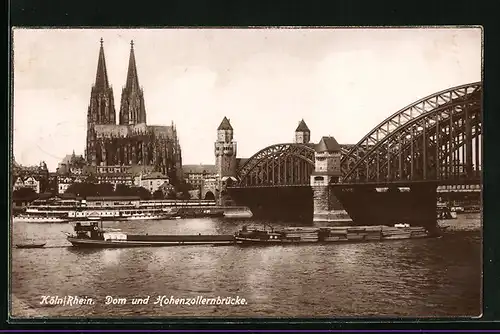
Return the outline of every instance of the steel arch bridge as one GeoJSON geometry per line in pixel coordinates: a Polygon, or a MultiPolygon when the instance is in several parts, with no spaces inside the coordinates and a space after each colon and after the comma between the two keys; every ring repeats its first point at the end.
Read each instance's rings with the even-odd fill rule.
{"type": "MultiPolygon", "coordinates": [[[[357,183],[378,183],[431,181],[454,182],[480,179],[482,150],[481,138],[482,84],[477,82],[451,88],[426,97],[396,112],[374,128],[354,146],[341,146],[342,152],[341,168],[342,174],[340,182],[344,184],[357,183]]],[[[234,187],[256,187],[301,186],[309,185],[309,179],[314,169],[314,144],[294,144],[286,143],[269,146],[256,153],[238,170],[238,182],[234,187]]]]}
{"type": "Polygon", "coordinates": [[[456,87],[430,95],[398,111],[379,124],[356,144],[341,160],[342,183],[392,182],[403,181],[454,181],[480,178],[482,149],[481,138],[482,84],[478,82],[456,87]]]}
{"type": "Polygon", "coordinates": [[[268,146],[261,150],[251,157],[238,171],[238,187],[299,186],[309,185],[309,180],[314,168],[314,149],[313,145],[285,143],[268,146]]]}

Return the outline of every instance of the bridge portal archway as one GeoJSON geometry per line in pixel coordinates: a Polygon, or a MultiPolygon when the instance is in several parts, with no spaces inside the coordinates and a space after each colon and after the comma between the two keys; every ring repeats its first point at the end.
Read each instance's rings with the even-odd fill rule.
{"type": "Polygon", "coordinates": [[[207,191],[204,197],[204,201],[205,200],[215,201],[215,196],[213,192],[211,191],[207,191]]]}

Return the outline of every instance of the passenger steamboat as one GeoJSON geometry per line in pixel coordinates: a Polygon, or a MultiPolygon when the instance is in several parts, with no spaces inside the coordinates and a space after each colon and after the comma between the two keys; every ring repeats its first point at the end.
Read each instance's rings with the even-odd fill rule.
{"type": "Polygon", "coordinates": [[[181,208],[199,208],[202,216],[221,216],[223,212],[217,212],[214,210],[206,209],[215,206],[215,201],[207,201],[203,200],[195,201],[171,200],[149,200],[143,201],[136,198],[118,198],[114,202],[112,198],[106,205],[103,200],[93,199],[92,201],[84,200],[65,199],[35,200],[26,210],[24,214],[14,216],[13,221],[18,222],[53,223],[62,223],[77,220],[102,221],[131,220],[159,220],[175,218],[179,216],[177,211],[181,208]]]}

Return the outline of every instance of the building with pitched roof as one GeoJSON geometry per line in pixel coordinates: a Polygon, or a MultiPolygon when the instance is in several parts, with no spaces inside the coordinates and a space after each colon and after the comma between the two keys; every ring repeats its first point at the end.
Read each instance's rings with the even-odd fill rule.
{"type": "Polygon", "coordinates": [[[41,191],[41,180],[36,176],[29,176],[21,177],[23,176],[19,176],[15,178],[13,186],[13,191],[19,190],[23,188],[28,188],[32,189],[36,193],[40,193],[41,191]]]}
{"type": "Polygon", "coordinates": [[[184,180],[191,185],[195,189],[200,189],[203,185],[205,179],[209,178],[213,178],[217,176],[216,170],[216,166],[207,164],[201,164],[197,165],[183,165],[184,180]]]}
{"type": "Polygon", "coordinates": [[[87,163],[92,166],[141,166],[145,168],[152,167],[154,171],[162,173],[172,179],[180,180],[182,176],[182,167],[181,150],[174,123],[169,126],[147,125],[146,111],[143,90],[139,83],[133,41],[131,45],[126,82],[122,90],[120,108],[118,118],[118,124],[114,105],[113,90],[108,79],[102,38],[98,60],[96,79],[91,91],[91,96],[87,116],[87,141],[85,155],[87,163]]]}
{"type": "Polygon", "coordinates": [[[161,191],[162,185],[164,189],[165,188],[164,184],[170,185],[169,178],[166,176],[159,172],[154,172],[143,176],[141,174],[140,179],[140,186],[148,190],[152,194],[158,190],[159,188],[161,191]]]}
{"type": "Polygon", "coordinates": [[[12,162],[12,184],[13,190],[18,190],[22,188],[31,188],[38,193],[43,192],[46,190],[49,180],[49,172],[46,163],[42,161],[39,165],[29,166],[23,166],[16,163],[14,159],[12,162]]]}

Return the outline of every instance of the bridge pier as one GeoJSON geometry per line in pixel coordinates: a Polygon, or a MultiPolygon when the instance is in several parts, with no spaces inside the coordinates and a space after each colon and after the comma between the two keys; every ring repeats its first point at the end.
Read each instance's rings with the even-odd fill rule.
{"type": "Polygon", "coordinates": [[[352,219],[346,211],[332,189],[328,184],[327,180],[320,180],[320,177],[316,176],[312,186],[313,194],[313,223],[322,223],[341,224],[352,223],[352,219]]]}
{"type": "Polygon", "coordinates": [[[351,223],[352,220],[344,209],[341,203],[336,196],[330,189],[330,183],[337,183],[341,174],[340,164],[341,158],[341,149],[334,137],[323,137],[315,148],[315,169],[310,178],[310,184],[313,190],[313,223],[337,223],[342,224],[351,223]]]}
{"type": "Polygon", "coordinates": [[[398,223],[406,223],[412,226],[423,226],[429,229],[434,229],[437,225],[437,199],[436,184],[425,183],[423,184],[413,184],[409,186],[391,186],[379,187],[371,185],[354,185],[350,186],[342,185],[331,185],[331,190],[342,204],[356,225],[387,225],[391,226],[398,223]]]}
{"type": "Polygon", "coordinates": [[[236,205],[246,206],[253,212],[253,218],[272,221],[298,222],[310,224],[311,220],[313,204],[312,203],[312,192],[310,186],[298,186],[294,187],[266,187],[244,188],[229,188],[229,194],[236,205]]]}

